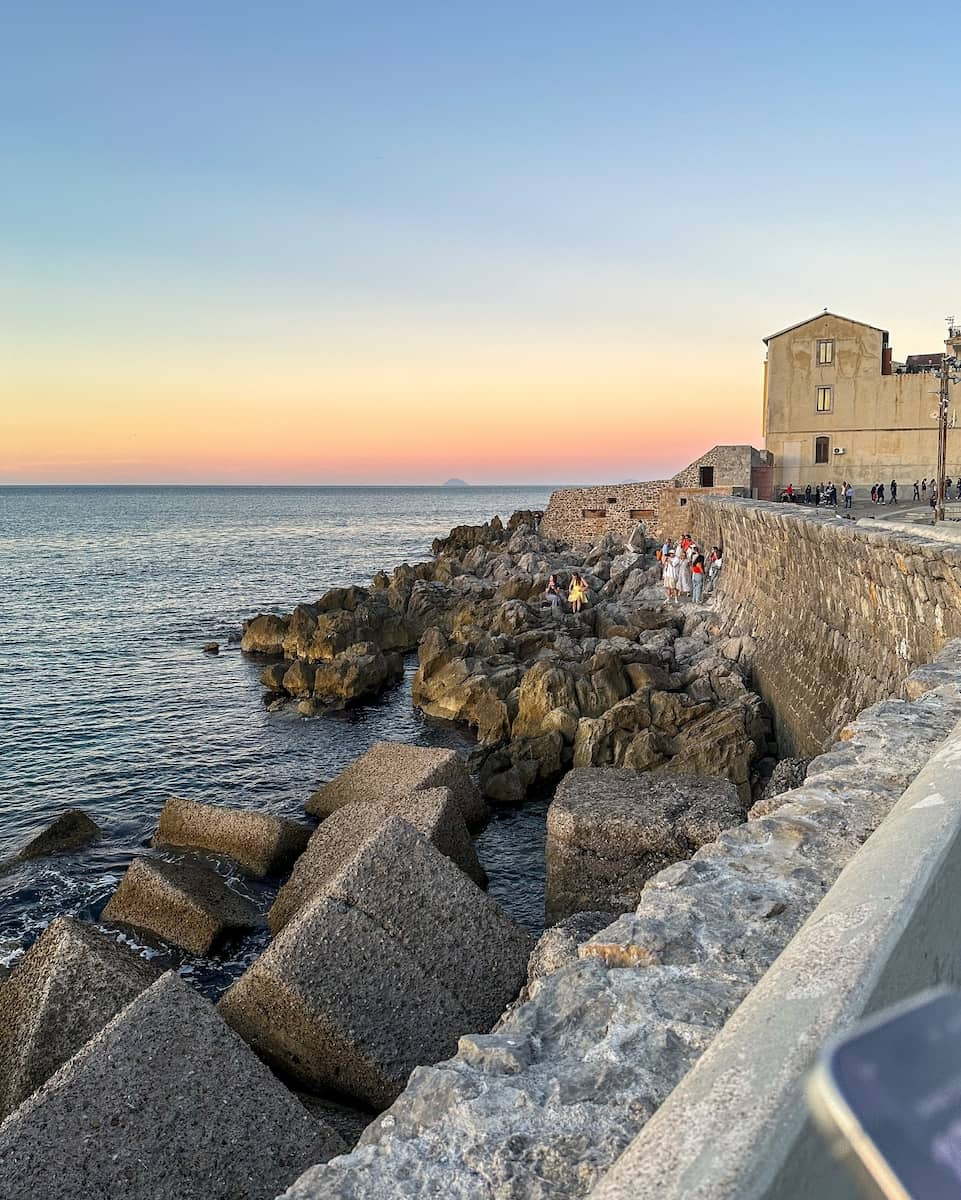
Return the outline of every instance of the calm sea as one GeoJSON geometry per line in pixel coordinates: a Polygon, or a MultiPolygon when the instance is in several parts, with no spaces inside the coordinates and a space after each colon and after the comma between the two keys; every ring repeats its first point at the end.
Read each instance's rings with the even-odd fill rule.
{"type": "MultiPolygon", "coordinates": [[[[87,852],[28,863],[0,876],[0,963],[13,961],[54,915],[72,912],[95,920],[130,860],[144,848],[169,794],[301,818],[307,794],[381,738],[452,747],[466,755],[474,744],[466,731],[424,718],[412,709],[409,690],[417,656],[410,656],[405,681],[376,702],[332,716],[304,719],[291,712],[268,714],[262,705],[258,671],[228,640],[257,611],[285,611],[337,584],[367,583],[375,571],[429,557],[430,540],[452,527],[547,504],[545,488],[0,488],[0,860],[65,808],[82,807],[104,827],[104,839],[87,852]],[[201,653],[209,639],[222,643],[219,657],[201,653]]],[[[491,877],[491,892],[528,926],[536,929],[543,915],[543,803],[499,812],[479,841],[479,853],[491,877]]],[[[260,947],[256,937],[240,945],[224,965],[188,961],[181,970],[214,995],[260,947]]],[[[267,906],[270,890],[231,876],[233,886],[267,906]]]]}

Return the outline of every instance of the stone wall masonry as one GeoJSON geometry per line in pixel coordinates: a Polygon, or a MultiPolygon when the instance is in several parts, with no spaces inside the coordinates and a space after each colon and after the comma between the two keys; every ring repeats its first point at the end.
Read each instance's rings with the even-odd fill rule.
{"type": "Polygon", "coordinates": [[[557,490],[552,494],[539,528],[542,535],[575,544],[593,541],[608,531],[628,539],[640,520],[648,529],[657,528],[661,490],[670,485],[667,480],[557,490]]]}
{"type": "MultiPolygon", "coordinates": [[[[686,1074],[834,884],[836,878],[961,719],[961,642],[952,642],[933,664],[911,676],[904,691],[914,699],[884,701],[863,712],[829,751],[812,761],[806,781],[697,852],[690,861],[671,865],[648,882],[635,913],[620,918],[580,947],[579,959],[532,983],[529,1000],[508,1011],[491,1034],[462,1037],[455,1058],[414,1072],[402,1097],[367,1129],[353,1153],[307,1171],[285,1194],[287,1200],[389,1200],[440,1194],[455,1200],[566,1200],[593,1195],[599,1200],[641,1195],[629,1160],[612,1174],[609,1194],[599,1181],[686,1074]]],[[[669,1174],[687,1166],[687,1142],[678,1142],[645,1185],[654,1196],[669,1174]]],[[[692,1139],[700,1116],[693,1109],[685,1118],[692,1139]]]]}
{"type": "Polygon", "coordinates": [[[871,528],[830,515],[785,505],[728,497],[695,497],[688,504],[690,530],[701,545],[723,544],[724,564],[718,590],[721,619],[740,634],[752,634],[758,642],[754,660],[754,684],[772,710],[782,753],[808,756],[818,753],[853,715],[886,696],[903,694],[904,681],[913,669],[933,659],[949,638],[961,636],[961,546],[937,539],[929,530],[914,534],[873,524],[871,528]]]}

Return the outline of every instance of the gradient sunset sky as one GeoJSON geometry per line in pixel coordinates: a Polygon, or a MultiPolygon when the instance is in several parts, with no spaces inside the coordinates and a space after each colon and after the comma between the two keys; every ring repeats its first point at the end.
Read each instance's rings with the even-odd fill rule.
{"type": "Polygon", "coordinates": [[[456,474],[474,483],[616,481],[671,473],[716,442],[760,441],[762,337],[826,308],[890,329],[896,357],[941,349],[944,317],[961,310],[958,38],[950,6],[881,4],[426,3],[48,2],[4,6],[0,60],[0,483],[91,482],[434,483],[456,474]]]}

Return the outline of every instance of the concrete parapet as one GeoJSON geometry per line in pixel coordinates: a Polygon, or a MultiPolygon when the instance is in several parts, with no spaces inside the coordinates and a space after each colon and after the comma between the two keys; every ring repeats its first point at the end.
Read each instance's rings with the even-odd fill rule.
{"type": "Polygon", "coordinates": [[[850,1200],[856,1190],[812,1125],[804,1100],[803,1081],[823,1043],[862,1016],[934,984],[961,985],[961,949],[955,920],[961,888],[961,724],[915,777],[887,818],[846,867],[831,890],[699,1061],[591,1196],[593,1200],[802,1200],[850,1200]]]}

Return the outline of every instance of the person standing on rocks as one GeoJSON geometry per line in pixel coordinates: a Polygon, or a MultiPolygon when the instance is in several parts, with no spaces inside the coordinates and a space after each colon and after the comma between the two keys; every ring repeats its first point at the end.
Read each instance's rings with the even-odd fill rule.
{"type": "Polygon", "coordinates": [[[692,586],[692,579],[691,560],[688,553],[679,552],[677,589],[682,600],[690,597],[692,586]]]}
{"type": "Polygon", "coordinates": [[[663,583],[666,601],[677,603],[678,564],[669,547],[663,561],[663,583]]]}
{"type": "Polygon", "coordinates": [[[562,601],[560,592],[556,580],[555,575],[551,574],[545,590],[545,597],[550,603],[552,617],[560,616],[562,609],[562,601]]]}
{"type": "Polygon", "coordinates": [[[691,569],[692,573],[692,602],[695,604],[702,604],[702,599],[705,574],[704,566],[705,562],[703,554],[699,553],[695,555],[691,569]]]}
{"type": "Polygon", "coordinates": [[[587,584],[578,572],[573,572],[572,575],[568,598],[574,614],[579,614],[581,610],[582,604],[587,598],[587,584]]]}

